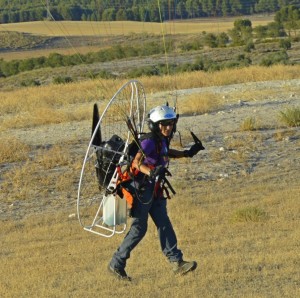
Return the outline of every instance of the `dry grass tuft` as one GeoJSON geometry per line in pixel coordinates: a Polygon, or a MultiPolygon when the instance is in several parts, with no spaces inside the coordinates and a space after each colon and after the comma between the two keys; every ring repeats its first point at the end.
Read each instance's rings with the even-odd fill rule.
{"type": "Polygon", "coordinates": [[[6,163],[26,160],[29,158],[30,146],[22,142],[18,139],[14,137],[3,137],[2,139],[1,137],[0,156],[0,163],[6,163]]]}
{"type": "Polygon", "coordinates": [[[26,160],[26,162],[9,168],[3,175],[3,181],[1,184],[2,191],[6,193],[6,202],[12,202],[16,200],[29,200],[33,197],[48,195],[53,192],[54,193],[67,189],[73,189],[78,181],[77,175],[74,173],[78,173],[81,167],[81,161],[73,157],[68,146],[56,145],[49,149],[50,150],[41,149],[37,152],[33,153],[34,157],[26,160]]]}
{"type": "Polygon", "coordinates": [[[268,217],[267,213],[261,208],[257,207],[244,207],[246,208],[242,208],[235,211],[232,217],[232,221],[235,222],[249,222],[249,221],[253,222],[257,222],[266,220],[268,217]]]}
{"type": "Polygon", "coordinates": [[[38,191],[39,187],[34,187],[37,186],[36,174],[38,169],[31,161],[27,160],[24,164],[14,166],[8,171],[3,175],[3,181],[1,184],[1,190],[6,193],[5,202],[13,202],[16,200],[23,200],[31,198],[32,194],[34,194],[38,191]]]}
{"type": "Polygon", "coordinates": [[[12,115],[11,117],[8,117],[2,121],[2,129],[15,128],[22,128],[38,126],[40,125],[55,124],[74,121],[81,121],[90,119],[91,115],[91,106],[86,106],[81,108],[66,110],[68,109],[57,109],[50,107],[43,107],[34,109],[30,112],[22,112],[19,114],[12,115]]]}
{"type": "Polygon", "coordinates": [[[243,131],[254,131],[258,129],[259,128],[257,120],[255,117],[249,117],[245,119],[244,119],[240,126],[240,130],[243,131]]]}
{"type": "Polygon", "coordinates": [[[221,106],[220,98],[216,94],[210,93],[206,93],[208,94],[193,94],[188,96],[182,100],[181,105],[179,108],[180,109],[180,113],[189,115],[194,114],[202,114],[218,110],[221,106]]]}
{"type": "Polygon", "coordinates": [[[296,132],[291,130],[278,130],[280,131],[276,131],[273,135],[274,139],[277,141],[281,141],[287,139],[288,139],[296,134],[296,132]]]}
{"type": "Polygon", "coordinates": [[[289,127],[299,127],[300,125],[300,108],[296,107],[297,108],[289,108],[284,111],[281,111],[280,114],[280,120],[284,123],[289,127]]]}
{"type": "Polygon", "coordinates": [[[67,166],[71,166],[72,164],[72,160],[70,159],[70,155],[69,151],[64,149],[63,147],[58,145],[53,147],[47,151],[43,150],[40,150],[37,155],[36,159],[36,163],[38,163],[44,170],[48,170],[57,167],[67,166]]]}

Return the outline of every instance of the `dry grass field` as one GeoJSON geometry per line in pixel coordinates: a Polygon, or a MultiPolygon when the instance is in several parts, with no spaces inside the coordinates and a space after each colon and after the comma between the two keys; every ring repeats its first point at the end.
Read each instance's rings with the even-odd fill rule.
{"type": "MultiPolygon", "coordinates": [[[[55,21],[31,22],[7,24],[1,24],[0,28],[0,32],[21,32],[46,37],[65,37],[67,38],[84,36],[85,38],[89,36],[95,40],[90,42],[76,45],[76,52],[82,54],[99,50],[99,47],[107,46],[110,42],[106,41],[96,42],[95,37],[107,38],[111,38],[119,36],[129,37],[135,34],[154,35],[162,36],[162,33],[181,36],[198,34],[203,32],[214,33],[226,32],[233,28],[233,24],[236,18],[230,18],[219,19],[213,18],[190,22],[185,22],[181,21],[159,24],[161,23],[145,23],[128,21],[108,22],[88,22],[65,21],[61,22],[55,21]]],[[[2,52],[0,56],[3,60],[21,59],[33,57],[47,56],[54,51],[58,53],[67,55],[74,54],[74,49],[70,48],[70,44],[66,41],[64,46],[59,46],[50,49],[48,48],[30,50],[28,49],[20,53],[19,51],[2,52]]],[[[273,21],[274,15],[268,16],[260,16],[246,17],[252,21],[252,26],[265,25],[273,21]]]]}
{"type": "MultiPolygon", "coordinates": [[[[185,148],[192,144],[189,129],[201,138],[206,149],[193,158],[173,161],[169,167],[173,175],[170,180],[177,193],[168,203],[169,214],[177,234],[179,247],[183,250],[185,260],[197,260],[198,268],[189,275],[175,277],[161,252],[154,225],[150,219],[148,233],[138,247],[134,250],[126,268],[133,281],[129,283],[115,280],[107,273],[107,263],[125,235],[119,235],[106,239],[87,232],[80,227],[76,215],[76,201],[79,176],[85,152],[91,133],[92,106],[96,101],[101,109],[125,81],[115,80],[89,80],[62,85],[14,88],[0,85],[0,223],[1,227],[0,258],[1,265],[0,286],[0,297],[158,297],[228,297],[263,298],[300,297],[300,207],[299,202],[300,184],[300,141],[299,120],[300,98],[300,65],[288,66],[277,65],[270,67],[251,66],[247,68],[226,70],[214,73],[196,72],[164,77],[143,77],[138,79],[144,84],[149,108],[176,98],[180,115],[178,127],[185,148]]],[[[0,25],[0,30],[17,30],[39,34],[43,33],[30,31],[30,24],[0,25]]],[[[76,34],[76,23],[61,23],[71,34],[76,34]]],[[[177,133],[172,144],[182,149],[177,133]]],[[[52,27],[45,34],[61,34],[52,27]]],[[[98,24],[85,24],[96,28],[89,30],[100,30],[98,24]]],[[[182,28],[187,28],[188,24],[181,24],[182,28]]],[[[125,34],[124,28],[119,29],[125,34]]]]}
{"type": "MultiPolygon", "coordinates": [[[[89,35],[95,36],[96,35],[128,35],[134,33],[144,33],[161,35],[163,30],[166,33],[186,34],[199,33],[203,31],[212,32],[222,32],[232,28],[236,18],[207,19],[199,19],[198,23],[196,20],[184,22],[183,21],[160,23],[139,22],[127,21],[104,22],[82,21],[51,21],[18,23],[8,24],[1,24],[0,31],[12,31],[23,32],[40,35],[53,36],[60,36],[64,35],[68,36],[89,35]]],[[[254,27],[260,25],[265,25],[268,23],[273,21],[274,15],[269,16],[255,17],[246,17],[251,20],[254,27]]]]}
{"type": "MultiPolygon", "coordinates": [[[[197,73],[193,84],[192,74],[185,78],[178,78],[178,102],[183,114],[179,127],[185,145],[191,143],[186,129],[192,129],[203,141],[207,149],[192,160],[182,160],[173,163],[170,169],[174,176],[171,181],[178,193],[169,203],[169,212],[178,236],[179,245],[187,259],[195,259],[198,263],[198,269],[189,275],[175,278],[160,251],[154,224],[150,223],[148,234],[132,255],[127,269],[134,281],[130,284],[113,280],[105,268],[112,254],[122,239],[122,234],[107,240],[82,230],[76,218],[76,194],[80,168],[90,133],[92,104],[98,97],[90,97],[82,102],[82,94],[90,92],[106,82],[85,82],[76,88],[74,84],[62,86],[26,88],[1,94],[1,193],[1,270],[0,297],[91,297],[99,294],[103,297],[182,297],[296,297],[300,295],[299,250],[300,229],[299,186],[300,135],[297,127],[289,127],[279,121],[278,113],[288,107],[299,107],[299,69],[291,67],[275,67],[268,69],[259,69],[261,83],[249,84],[260,77],[254,70],[245,69],[231,73],[225,72],[200,82],[197,73]],[[254,114],[260,120],[262,129],[246,132],[240,128],[243,121],[254,114]],[[272,78],[278,79],[268,86],[268,72],[273,72],[272,78]],[[83,108],[85,117],[76,116],[83,108]],[[57,117],[64,111],[66,115],[61,118],[57,117]]],[[[174,83],[174,78],[159,82],[144,78],[149,101],[156,104],[170,95],[166,90],[167,83],[174,83]]],[[[107,81],[107,89],[114,89],[118,83],[107,81]]],[[[177,136],[173,145],[179,146],[177,136]]]]}

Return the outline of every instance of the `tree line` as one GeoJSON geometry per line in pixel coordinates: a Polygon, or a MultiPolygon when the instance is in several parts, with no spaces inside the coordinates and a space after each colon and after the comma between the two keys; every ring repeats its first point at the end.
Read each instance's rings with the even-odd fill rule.
{"type": "Polygon", "coordinates": [[[126,20],[152,22],[157,22],[178,19],[186,19],[204,17],[229,16],[250,15],[256,13],[273,13],[279,11],[282,7],[290,5],[299,5],[299,0],[161,0],[159,8],[156,0],[47,0],[33,0],[29,1],[25,0],[0,0],[0,23],[11,23],[33,21],[37,21],[47,19],[81,21],[115,21],[126,20]]]}

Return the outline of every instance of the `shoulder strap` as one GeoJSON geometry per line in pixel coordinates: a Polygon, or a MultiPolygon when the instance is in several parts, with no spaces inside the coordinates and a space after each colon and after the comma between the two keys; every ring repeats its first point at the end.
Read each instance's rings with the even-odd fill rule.
{"type": "Polygon", "coordinates": [[[158,137],[152,132],[148,132],[150,133],[144,133],[139,137],[139,141],[142,141],[148,139],[155,139],[158,137]]]}

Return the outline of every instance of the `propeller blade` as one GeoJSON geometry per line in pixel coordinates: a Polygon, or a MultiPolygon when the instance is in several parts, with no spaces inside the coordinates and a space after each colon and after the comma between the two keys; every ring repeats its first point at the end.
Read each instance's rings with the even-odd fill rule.
{"type": "MultiPolygon", "coordinates": [[[[99,112],[97,104],[96,103],[94,104],[93,113],[92,131],[92,135],[93,134],[95,130],[100,118],[99,116],[99,112]]],[[[94,138],[92,144],[96,146],[100,146],[100,145],[102,141],[101,132],[100,125],[96,134],[94,138]]]]}

